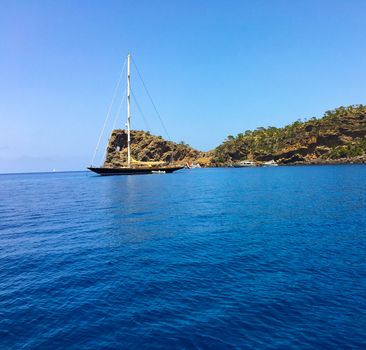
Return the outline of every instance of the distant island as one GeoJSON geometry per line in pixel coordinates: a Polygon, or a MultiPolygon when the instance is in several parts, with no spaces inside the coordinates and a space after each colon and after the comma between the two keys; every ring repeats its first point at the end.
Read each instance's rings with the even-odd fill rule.
{"type": "MultiPolygon", "coordinates": [[[[219,167],[232,165],[244,160],[249,160],[259,164],[272,160],[281,165],[314,164],[331,164],[366,163],[366,106],[360,105],[345,106],[326,112],[322,118],[312,118],[308,120],[298,120],[291,124],[281,128],[271,127],[259,127],[253,131],[247,130],[235,136],[229,135],[223,143],[209,152],[204,152],[196,150],[183,142],[177,143],[165,140],[160,136],[152,135],[148,132],[135,130],[131,131],[131,154],[134,159],[141,161],[163,161],[177,163],[194,162],[206,167],[219,167]]],[[[109,141],[104,167],[119,167],[126,163],[127,157],[127,135],[125,130],[119,129],[113,131],[109,141]]]]}

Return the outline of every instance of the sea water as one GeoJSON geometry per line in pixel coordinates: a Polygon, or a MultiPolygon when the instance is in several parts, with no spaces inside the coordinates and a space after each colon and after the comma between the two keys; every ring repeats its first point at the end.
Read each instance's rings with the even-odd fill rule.
{"type": "Polygon", "coordinates": [[[86,172],[72,173],[0,175],[0,349],[327,349],[366,349],[366,165],[344,166],[320,166],[182,170],[174,174],[156,175],[101,177],[86,172]]]}

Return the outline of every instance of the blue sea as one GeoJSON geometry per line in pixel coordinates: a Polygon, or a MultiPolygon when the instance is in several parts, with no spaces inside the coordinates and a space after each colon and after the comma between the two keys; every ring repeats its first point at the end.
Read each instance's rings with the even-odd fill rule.
{"type": "Polygon", "coordinates": [[[0,349],[366,349],[366,166],[358,165],[229,169],[202,169],[184,170],[173,174],[103,177],[84,172],[6,175],[0,175],[0,349]]]}

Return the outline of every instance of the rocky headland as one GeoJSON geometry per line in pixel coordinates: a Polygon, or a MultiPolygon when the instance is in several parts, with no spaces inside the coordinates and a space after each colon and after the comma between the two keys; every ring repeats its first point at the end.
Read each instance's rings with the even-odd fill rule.
{"type": "MultiPolygon", "coordinates": [[[[207,166],[210,159],[207,153],[196,150],[183,142],[177,143],[163,139],[161,136],[156,136],[144,131],[136,130],[131,130],[131,157],[135,160],[143,162],[161,162],[177,164],[184,164],[193,161],[198,162],[203,166],[207,166]]],[[[107,149],[104,167],[121,167],[126,165],[127,159],[127,132],[122,129],[117,129],[112,132],[107,149]]]]}
{"type": "MultiPolygon", "coordinates": [[[[235,136],[229,135],[224,142],[213,150],[208,152],[202,152],[194,149],[183,142],[177,143],[165,140],[159,136],[155,136],[143,131],[131,131],[131,153],[133,158],[139,161],[162,161],[183,164],[190,161],[205,166],[227,166],[245,160],[250,160],[259,164],[273,159],[279,164],[295,165],[300,164],[327,164],[366,163],[366,106],[360,105],[355,105],[347,107],[340,107],[334,110],[326,112],[322,118],[313,118],[304,121],[298,120],[291,124],[281,128],[271,127],[260,127],[252,131],[248,130],[235,136]]],[[[127,159],[127,135],[125,130],[114,130],[110,138],[104,167],[116,167],[123,166],[127,159]]]]}

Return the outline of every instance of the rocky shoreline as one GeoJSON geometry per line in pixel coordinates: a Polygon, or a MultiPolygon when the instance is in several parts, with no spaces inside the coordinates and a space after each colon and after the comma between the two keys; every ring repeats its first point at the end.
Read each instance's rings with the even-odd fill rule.
{"type": "MultiPolygon", "coordinates": [[[[304,166],[317,165],[321,166],[328,165],[351,165],[349,164],[359,165],[366,164],[366,156],[361,156],[363,157],[348,158],[344,158],[335,160],[331,160],[317,159],[309,161],[301,161],[289,163],[277,163],[278,166],[304,166]]],[[[212,167],[231,167],[234,165],[232,164],[222,164],[218,166],[209,166],[212,167]]],[[[263,163],[257,163],[256,166],[263,166],[261,167],[267,166],[263,163]]]]}
{"type": "Polygon", "coordinates": [[[288,164],[282,164],[285,165],[332,165],[336,165],[357,164],[366,164],[366,156],[359,156],[361,157],[345,158],[337,159],[333,160],[329,159],[330,160],[318,159],[317,159],[305,162],[296,162],[288,164]]]}

